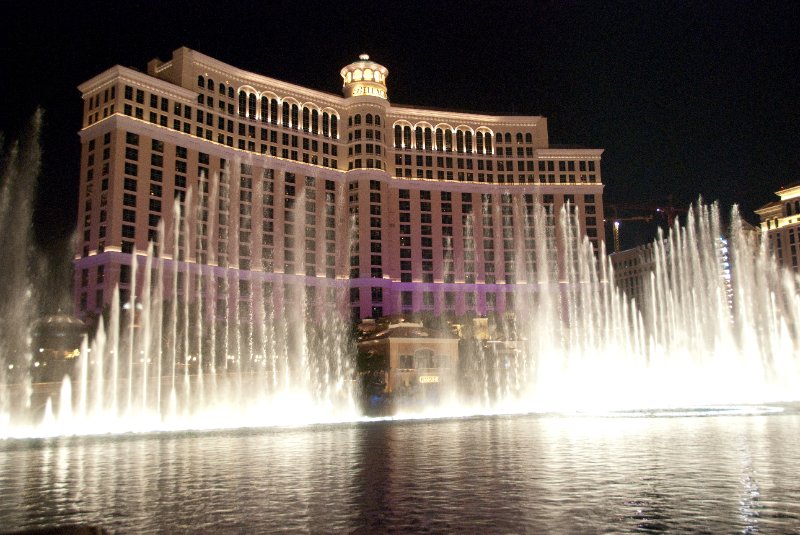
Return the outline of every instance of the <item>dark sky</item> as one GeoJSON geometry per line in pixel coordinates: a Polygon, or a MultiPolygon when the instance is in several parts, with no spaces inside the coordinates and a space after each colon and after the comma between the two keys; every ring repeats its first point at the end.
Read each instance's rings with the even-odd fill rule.
{"type": "Polygon", "coordinates": [[[800,178],[800,138],[797,134],[800,55],[800,9],[792,2],[621,2],[412,2],[330,3],[338,9],[321,10],[301,2],[195,2],[49,2],[4,9],[4,30],[0,36],[0,130],[12,138],[38,104],[45,109],[43,174],[34,228],[43,241],[69,234],[75,226],[81,101],[75,86],[116,63],[144,70],[151,57],[169,58],[172,50],[185,45],[243,69],[336,94],[340,91],[339,69],[365,51],[389,69],[389,96],[392,102],[482,112],[502,112],[548,116],[551,143],[605,148],[603,163],[606,202],[658,202],[670,194],[683,206],[701,196],[728,205],[738,202],[751,221],[753,208],[774,199],[774,190],[800,178]]]}

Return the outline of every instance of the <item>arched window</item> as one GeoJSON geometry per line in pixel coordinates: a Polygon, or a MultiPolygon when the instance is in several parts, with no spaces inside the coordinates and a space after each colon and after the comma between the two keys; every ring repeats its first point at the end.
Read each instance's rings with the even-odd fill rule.
{"type": "Polygon", "coordinates": [[[373,122],[373,116],[370,114],[366,114],[365,119],[365,123],[368,124],[372,124],[373,122]]]}
{"type": "Polygon", "coordinates": [[[266,123],[269,119],[269,99],[265,96],[261,96],[261,121],[266,123]]]}
{"type": "Polygon", "coordinates": [[[403,131],[403,139],[405,148],[410,148],[411,146],[411,127],[409,126],[404,126],[403,131]]]}
{"type": "Polygon", "coordinates": [[[528,143],[532,143],[532,135],[530,132],[525,134],[525,142],[528,143]]]}
{"type": "Polygon", "coordinates": [[[361,116],[360,114],[356,114],[354,117],[354,124],[356,125],[360,125],[361,123],[361,116]]]}
{"type": "Polygon", "coordinates": [[[209,78],[207,81],[207,89],[210,91],[214,91],[215,87],[215,84],[213,80],[209,78]]]}
{"type": "Polygon", "coordinates": [[[289,126],[290,106],[288,102],[283,102],[282,105],[282,120],[281,122],[282,126],[287,127],[289,126]]]}
{"type": "Polygon", "coordinates": [[[518,143],[522,143],[523,141],[523,137],[522,133],[517,133],[516,136],[516,142],[518,143]]]}
{"type": "Polygon", "coordinates": [[[451,130],[446,130],[444,134],[445,134],[445,149],[447,152],[451,152],[453,143],[452,132],[451,130]]]}
{"type": "Polygon", "coordinates": [[[457,151],[460,152],[464,152],[464,135],[463,131],[459,130],[456,134],[456,143],[457,151]]]}
{"type": "Polygon", "coordinates": [[[226,89],[225,84],[221,83],[219,85],[219,93],[224,97],[226,93],[226,89]]]}
{"type": "Polygon", "coordinates": [[[232,86],[229,86],[227,90],[228,92],[228,98],[233,99],[234,97],[234,90],[232,86]]]}
{"type": "Polygon", "coordinates": [[[243,91],[239,91],[239,116],[244,117],[246,113],[247,100],[247,96],[245,92],[243,91]]]}
{"type": "Polygon", "coordinates": [[[505,132],[505,143],[511,143],[511,134],[507,132],[506,134],[505,132]]]}
{"type": "Polygon", "coordinates": [[[397,124],[394,128],[394,147],[397,148],[401,148],[402,130],[402,129],[401,125],[397,124]]]}
{"type": "Polygon", "coordinates": [[[329,134],[329,115],[327,112],[323,112],[322,119],[322,132],[324,136],[328,136],[329,134]]]}
{"type": "Polygon", "coordinates": [[[792,206],[791,202],[786,204],[786,215],[788,216],[792,215],[792,206]]]}
{"type": "Polygon", "coordinates": [[[443,132],[441,128],[437,128],[435,133],[436,137],[436,150],[440,151],[444,150],[444,145],[443,132]]]}
{"type": "Polygon", "coordinates": [[[471,153],[473,148],[472,138],[472,134],[470,131],[466,131],[464,135],[465,135],[465,138],[466,152],[471,153]]]}
{"type": "Polygon", "coordinates": [[[499,144],[503,142],[503,137],[501,133],[497,133],[496,132],[495,139],[496,144],[499,144]]]}
{"type": "Polygon", "coordinates": [[[311,114],[311,129],[314,134],[319,134],[319,114],[318,110],[314,109],[311,114]]]}
{"type": "Polygon", "coordinates": [[[374,119],[376,127],[377,126],[381,126],[381,119],[379,115],[376,115],[374,119]]]}
{"type": "Polygon", "coordinates": [[[256,118],[256,95],[251,93],[248,97],[248,114],[249,118],[254,119],[256,118]]]}
{"type": "Polygon", "coordinates": [[[476,147],[477,151],[480,155],[484,153],[484,134],[480,131],[476,133],[476,147]]]}
{"type": "Polygon", "coordinates": [[[424,133],[425,150],[430,150],[433,148],[432,141],[432,132],[431,128],[425,128],[424,133]]]}
{"type": "Polygon", "coordinates": [[[203,76],[201,75],[199,75],[197,81],[198,88],[199,87],[204,88],[205,86],[205,80],[203,76]]]}
{"type": "Polygon", "coordinates": [[[278,103],[277,99],[270,99],[270,120],[272,124],[278,124],[278,103]]]}
{"type": "Polygon", "coordinates": [[[415,136],[416,148],[421,150],[424,146],[423,141],[423,131],[421,127],[417,126],[415,129],[415,136]]]}
{"type": "Polygon", "coordinates": [[[492,140],[491,135],[488,131],[486,134],[485,132],[485,153],[490,154],[492,153],[492,140]]]}
{"type": "Polygon", "coordinates": [[[795,213],[800,213],[800,201],[795,201],[795,213]]]}
{"type": "Polygon", "coordinates": [[[310,111],[308,108],[304,108],[303,111],[303,130],[308,131],[310,130],[310,111]]]}
{"type": "Polygon", "coordinates": [[[293,128],[299,128],[299,109],[298,105],[294,104],[292,104],[291,109],[291,124],[293,128]]]}
{"type": "Polygon", "coordinates": [[[335,139],[338,139],[338,118],[336,115],[332,115],[331,118],[331,137],[335,139]]]}

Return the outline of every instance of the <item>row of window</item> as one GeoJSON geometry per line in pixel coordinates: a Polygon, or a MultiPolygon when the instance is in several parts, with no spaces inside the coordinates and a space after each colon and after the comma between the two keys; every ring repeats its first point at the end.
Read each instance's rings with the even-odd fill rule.
{"type": "MultiPolygon", "coordinates": [[[[313,151],[302,153],[296,150],[260,143],[257,150],[256,141],[238,138],[238,149],[254,152],[260,150],[260,154],[267,154],[297,161],[333,168],[339,168],[337,159],[324,156],[320,159],[318,155],[313,153],[318,151],[318,141],[303,137],[303,149],[313,151]]],[[[210,128],[204,128],[198,125],[195,130],[195,136],[211,141],[214,139],[214,131],[210,128]]],[[[192,134],[192,124],[188,122],[182,122],[178,119],[173,120],[173,129],[188,134],[192,134]]],[[[239,135],[255,139],[256,131],[254,126],[239,123],[239,135]]],[[[123,111],[127,115],[135,115],[139,120],[144,118],[144,109],[126,104],[123,111]]],[[[151,123],[167,127],[168,119],[166,115],[159,115],[152,111],[149,118],[151,123]]],[[[269,139],[271,143],[277,143],[278,139],[276,132],[261,128],[260,132],[262,141],[269,139]]],[[[216,139],[217,143],[234,147],[234,137],[219,132],[216,139]]],[[[298,136],[290,136],[285,132],[280,138],[288,148],[290,138],[293,147],[297,146],[298,136]]],[[[325,155],[329,149],[334,156],[337,151],[337,144],[324,142],[322,146],[322,151],[325,155]]],[[[203,116],[202,111],[198,111],[198,119],[206,118],[209,125],[213,125],[214,116],[210,113],[203,116]]],[[[218,128],[226,129],[226,121],[220,116],[218,128]]],[[[233,133],[233,121],[227,120],[227,131],[233,133]]],[[[191,106],[184,107],[191,112],[191,106]]]]}
{"type": "Polygon", "coordinates": [[[396,124],[394,128],[394,148],[402,149],[434,150],[448,152],[452,151],[485,154],[492,154],[492,132],[479,130],[474,135],[474,146],[473,143],[473,131],[456,130],[454,147],[454,132],[449,129],[425,127],[418,126],[414,127],[412,136],[412,126],[396,124]]]}
{"type": "MultiPolygon", "coordinates": [[[[458,293],[446,291],[437,293],[429,291],[418,292],[417,306],[425,310],[434,310],[436,298],[438,294],[442,308],[452,311],[456,309],[457,295],[463,296],[463,301],[466,311],[479,312],[479,295],[483,295],[483,302],[489,310],[497,309],[501,294],[506,309],[514,308],[514,294],[507,292],[500,294],[488,292],[479,294],[471,292],[458,293]]],[[[450,366],[447,356],[414,357],[407,355],[400,355],[399,367],[402,370],[446,368],[450,366]]],[[[404,290],[401,294],[401,306],[403,312],[411,312],[414,308],[414,293],[404,290]]],[[[376,319],[382,317],[384,308],[381,300],[372,300],[371,316],[376,319]]],[[[361,319],[360,306],[352,306],[352,318],[357,321],[361,319]]],[[[355,305],[360,300],[352,299],[359,288],[352,288],[351,293],[351,303],[355,305]]]]}
{"type": "MultiPolygon", "coordinates": [[[[596,182],[596,160],[539,160],[537,165],[532,161],[497,161],[496,166],[499,173],[524,170],[526,174],[513,175],[480,173],[481,170],[494,171],[495,164],[493,160],[476,160],[461,158],[437,157],[435,164],[439,169],[431,168],[434,163],[432,156],[417,155],[413,162],[418,168],[410,168],[412,161],[411,155],[397,154],[395,158],[395,164],[404,166],[395,168],[395,175],[399,177],[434,178],[441,180],[455,180],[468,182],[507,183],[561,183],[596,182]],[[530,172],[535,170],[554,173],[535,176],[530,172]],[[555,175],[556,164],[559,172],[580,173],[574,174],[555,175]],[[469,173],[475,165],[478,173],[469,173]],[[465,169],[455,173],[448,169],[465,169]]],[[[256,145],[255,137],[260,130],[261,141],[278,142],[277,132],[238,123],[238,148],[254,152],[258,150],[262,153],[326,167],[338,168],[337,160],[323,155],[321,161],[315,149],[316,140],[303,138],[303,149],[310,152],[301,152],[264,143],[256,145]],[[247,136],[253,140],[241,139],[247,136]]],[[[385,169],[385,165],[380,158],[380,145],[359,144],[349,148],[350,156],[374,153],[377,158],[357,159],[348,163],[348,169],[370,168],[385,169]]],[[[125,97],[144,103],[146,94],[141,90],[125,86],[125,97]]],[[[150,98],[152,107],[164,110],[169,110],[169,100],[152,94],[150,98]]],[[[458,131],[456,138],[459,147],[463,138],[467,151],[472,148],[472,133],[458,131]]],[[[192,108],[175,102],[175,114],[192,119],[192,108]]],[[[233,121],[218,117],[218,129],[233,133],[233,121]]],[[[167,126],[168,116],[150,112],[150,122],[167,126]]],[[[175,119],[173,128],[191,134],[192,124],[175,119]]],[[[234,147],[234,137],[218,133],[217,142],[234,147]]],[[[196,135],[212,140],[214,131],[198,126],[196,135]]],[[[423,144],[429,141],[430,129],[419,128],[416,133],[422,137],[423,144]]],[[[498,147],[496,156],[513,156],[511,147],[498,147]]],[[[524,152],[525,157],[533,157],[532,147],[517,147],[518,157],[524,152]]],[[[281,138],[285,146],[291,138],[293,148],[297,145],[297,137],[284,133],[281,138]]],[[[380,117],[366,114],[364,122],[368,124],[380,124],[380,117]]],[[[444,135],[446,149],[452,137],[452,133],[437,129],[437,136],[444,135]]],[[[213,124],[213,114],[204,114],[198,109],[198,120],[202,119],[213,124]]],[[[143,119],[144,108],[136,107],[136,116],[143,119]]],[[[361,124],[361,114],[356,114],[349,119],[361,124]]],[[[379,140],[381,131],[366,130],[379,140]]],[[[486,139],[491,154],[491,134],[486,132],[486,139]]],[[[132,115],[132,106],[126,104],[124,113],[132,115]]],[[[481,136],[477,135],[477,149],[482,147],[481,136]]],[[[331,151],[335,157],[336,145],[331,143],[331,151]]],[[[410,128],[406,126],[405,136],[410,137],[410,128]]],[[[510,140],[510,134],[506,134],[503,139],[510,140]]],[[[322,145],[324,153],[328,143],[322,145]]]]}
{"type": "MultiPolygon", "coordinates": [[[[481,170],[493,171],[495,166],[495,159],[477,159],[460,157],[454,158],[450,156],[437,156],[435,161],[433,155],[424,155],[418,154],[414,157],[410,154],[395,153],[395,166],[410,166],[414,165],[419,168],[465,169],[470,170],[474,169],[481,170]]],[[[516,160],[516,167],[518,171],[555,172],[557,163],[558,172],[568,172],[595,173],[597,168],[595,160],[516,160]]],[[[515,171],[515,160],[496,160],[497,171],[515,171]]],[[[534,158],[533,150],[529,148],[523,153],[520,147],[517,158],[534,158]]],[[[502,151],[498,151],[497,157],[502,157],[502,151]]],[[[506,157],[514,157],[509,152],[506,157]]]]}
{"type": "Polygon", "coordinates": [[[281,125],[287,128],[299,129],[315,135],[321,135],[334,139],[338,139],[338,115],[327,111],[320,112],[317,108],[302,107],[297,104],[284,101],[280,103],[278,99],[265,96],[257,97],[255,93],[250,93],[240,90],[238,102],[239,106],[239,116],[244,118],[281,125]],[[302,113],[302,123],[300,117],[302,113]]]}

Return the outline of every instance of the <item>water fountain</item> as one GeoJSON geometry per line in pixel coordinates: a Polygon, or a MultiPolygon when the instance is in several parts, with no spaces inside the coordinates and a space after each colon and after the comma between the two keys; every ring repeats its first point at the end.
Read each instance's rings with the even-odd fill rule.
{"type": "MultiPolygon", "coordinates": [[[[614,287],[610,260],[602,249],[596,257],[588,241],[579,239],[576,211],[568,206],[558,215],[549,206],[517,204],[515,212],[524,216],[522,242],[536,244],[516,251],[517,280],[513,283],[515,318],[501,325],[501,338],[513,341],[514,355],[501,361],[481,349],[465,368],[466,385],[457,401],[423,411],[426,415],[526,412],[630,410],[791,401],[800,393],[800,301],[797,277],[775,265],[764,245],[746,231],[735,209],[727,232],[723,233],[718,207],[697,204],[686,221],[655,242],[656,259],[644,303],[632,301],[614,287]],[[554,257],[555,243],[563,244],[563,259],[554,257]]],[[[242,427],[357,419],[348,324],[334,311],[346,307],[344,286],[310,300],[299,276],[296,285],[241,279],[209,265],[180,262],[180,256],[160,254],[152,247],[136,256],[131,267],[132,297],[121,300],[116,292],[109,316],[93,339],[84,343],[75,373],[45,400],[33,401],[25,371],[30,360],[23,348],[32,305],[26,255],[12,255],[4,282],[0,366],[0,437],[242,427]],[[171,282],[184,279],[184,291],[171,282]],[[259,297],[238,301],[243,293],[259,297]]],[[[34,143],[9,155],[3,171],[2,220],[5,229],[9,218],[28,218],[38,164],[38,150],[34,143]]],[[[190,195],[173,210],[204,210],[214,228],[221,177],[209,177],[208,197],[190,195]]],[[[187,217],[162,230],[159,242],[178,252],[184,240],[199,239],[197,229],[189,228],[187,217]]],[[[3,250],[24,251],[31,240],[24,233],[2,233],[3,250]]],[[[304,210],[302,195],[294,205],[304,210]]],[[[233,238],[228,251],[239,250],[233,238]]]]}
{"type": "MultiPolygon", "coordinates": [[[[213,267],[226,261],[212,249],[209,265],[184,262],[184,243],[200,238],[199,230],[186,222],[211,217],[211,230],[223,211],[216,209],[224,200],[219,183],[226,177],[207,177],[209,195],[187,195],[184,203],[177,199],[172,213],[205,210],[203,217],[176,217],[168,229],[161,225],[158,242],[165,249],[159,252],[153,244],[135,255],[126,278],[131,283],[127,298],[116,290],[107,317],[100,321],[97,333],[83,344],[73,372],[60,383],[32,393],[28,331],[37,311],[24,255],[10,255],[14,263],[4,281],[4,303],[11,303],[3,315],[0,337],[5,342],[0,359],[0,437],[38,436],[302,424],[356,419],[348,324],[337,311],[346,307],[346,288],[339,282],[313,293],[305,285],[303,258],[297,272],[285,285],[279,280],[257,279],[213,267]]],[[[8,157],[3,179],[3,222],[12,217],[29,222],[39,157],[35,131],[25,138],[33,141],[8,157]]],[[[32,241],[26,233],[4,232],[4,250],[23,251],[32,241]]],[[[231,239],[226,254],[238,265],[239,243],[231,239]]],[[[302,197],[296,203],[296,217],[304,217],[305,203],[302,197]]],[[[230,235],[239,237],[236,227],[230,235]]]]}
{"type": "Polygon", "coordinates": [[[638,304],[612,285],[613,272],[610,260],[602,250],[597,261],[587,239],[582,244],[577,234],[577,217],[568,208],[560,213],[562,234],[557,236],[548,207],[537,207],[530,212],[524,232],[536,240],[537,248],[517,269],[529,283],[516,288],[515,319],[506,323],[499,338],[514,340],[512,356],[478,351],[472,362],[471,394],[478,393],[483,404],[469,406],[470,399],[448,411],[535,412],[567,412],[596,413],[795,401],[800,391],[800,301],[798,277],[778,267],[755,231],[746,231],[735,207],[727,232],[723,232],[718,206],[699,203],[691,209],[684,226],[674,225],[666,239],[661,233],[653,245],[655,258],[646,282],[645,300],[638,304]],[[556,239],[567,245],[561,274],[550,251],[556,239]]]}

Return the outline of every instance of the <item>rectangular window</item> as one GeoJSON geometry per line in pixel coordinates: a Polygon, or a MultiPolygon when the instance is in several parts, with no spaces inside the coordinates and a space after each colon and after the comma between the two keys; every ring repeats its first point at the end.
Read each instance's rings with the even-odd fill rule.
{"type": "Polygon", "coordinates": [[[138,165],[130,162],[125,162],[124,166],[124,170],[125,174],[133,176],[137,176],[138,174],[138,165]]]}

